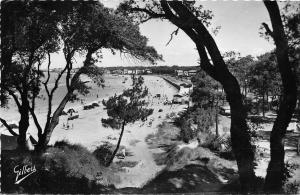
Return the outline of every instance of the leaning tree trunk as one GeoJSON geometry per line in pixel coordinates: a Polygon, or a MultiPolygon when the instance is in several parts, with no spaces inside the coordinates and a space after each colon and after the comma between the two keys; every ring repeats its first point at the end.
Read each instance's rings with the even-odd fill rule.
{"type": "Polygon", "coordinates": [[[264,189],[268,192],[274,192],[278,193],[282,192],[282,188],[284,184],[284,171],[285,167],[284,160],[285,155],[284,146],[284,138],[288,125],[290,122],[296,105],[297,93],[296,81],[294,73],[292,71],[288,55],[288,43],[285,35],[283,26],[280,14],[279,8],[276,1],[269,2],[265,1],[264,3],[268,11],[270,16],[273,29],[272,33],[266,24],[264,24],[268,33],[272,36],[275,42],[276,48],[277,65],[278,65],[282,80],[283,86],[282,96],[279,108],[278,115],[274,123],[270,138],[271,158],[267,171],[267,176],[266,176],[264,189]]]}
{"type": "MultiPolygon", "coordinates": [[[[71,80],[71,84],[69,88],[67,93],[53,114],[48,125],[45,126],[44,132],[39,139],[38,143],[36,147],[36,151],[41,151],[45,150],[49,142],[54,129],[59,123],[59,118],[61,115],[67,103],[68,103],[72,96],[77,84],[79,81],[81,73],[82,73],[80,69],[75,73],[75,74],[71,80]]],[[[89,50],[86,56],[86,58],[84,62],[84,66],[88,66],[91,65],[92,59],[92,55],[95,50],[89,50]]]]}
{"type": "MultiPolygon", "coordinates": [[[[236,159],[239,171],[240,181],[243,192],[252,190],[255,179],[254,168],[253,164],[254,156],[252,149],[248,127],[246,123],[246,112],[243,105],[240,87],[236,79],[229,71],[227,65],[226,65],[217,45],[213,38],[203,23],[193,11],[181,1],[171,1],[161,0],[160,3],[164,12],[163,17],[167,19],[183,31],[192,39],[196,46],[200,57],[200,65],[203,70],[214,79],[220,82],[224,90],[231,109],[231,134],[232,146],[236,159]]],[[[141,11],[154,17],[162,17],[161,14],[157,14],[154,12],[145,12],[145,9],[138,8],[134,8],[133,11],[141,11]]]]}
{"type": "Polygon", "coordinates": [[[113,160],[119,149],[120,144],[123,136],[125,125],[125,121],[124,119],[122,126],[121,133],[119,139],[117,143],[117,145],[113,153],[110,158],[110,160],[106,163],[104,164],[107,166],[109,166],[113,161],[113,160]]]}
{"type": "Polygon", "coordinates": [[[237,162],[241,186],[241,191],[249,191],[253,190],[255,180],[254,167],[253,163],[254,159],[254,155],[251,144],[248,129],[246,122],[246,112],[243,105],[240,87],[236,79],[229,71],[226,65],[215,41],[201,21],[194,15],[190,11],[183,3],[175,1],[161,1],[165,12],[170,15],[170,20],[184,31],[195,43],[201,60],[200,65],[205,72],[208,73],[211,77],[220,82],[223,87],[226,94],[226,97],[229,103],[231,111],[231,129],[230,127],[232,145],[233,151],[237,162]],[[168,3],[177,14],[182,19],[178,21],[170,9],[166,8],[168,3]],[[210,55],[212,63],[211,63],[207,54],[210,55]]]}
{"type": "Polygon", "coordinates": [[[29,103],[27,99],[26,98],[22,98],[22,104],[19,111],[20,111],[20,115],[21,115],[19,123],[19,133],[17,141],[18,143],[18,149],[21,150],[27,150],[26,138],[26,134],[29,126],[29,103]]]}
{"type": "Polygon", "coordinates": [[[241,190],[244,191],[251,191],[255,189],[255,182],[254,163],[253,165],[254,159],[254,153],[253,149],[251,145],[251,138],[248,131],[248,127],[246,121],[246,112],[242,100],[242,96],[240,92],[240,88],[238,83],[235,77],[229,73],[226,78],[222,81],[228,102],[229,102],[231,114],[231,129],[230,127],[232,147],[237,162],[239,175],[240,176],[241,190]]]}
{"type": "Polygon", "coordinates": [[[45,150],[50,140],[52,133],[54,129],[59,123],[59,118],[63,110],[70,99],[73,93],[74,92],[69,91],[65,96],[61,102],[58,107],[53,114],[50,121],[49,125],[46,126],[43,133],[39,139],[35,149],[37,151],[41,151],[45,150]]]}

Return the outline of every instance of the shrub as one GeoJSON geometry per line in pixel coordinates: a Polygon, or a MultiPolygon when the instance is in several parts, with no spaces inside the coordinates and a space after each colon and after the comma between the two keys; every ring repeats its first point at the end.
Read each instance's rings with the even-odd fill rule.
{"type": "Polygon", "coordinates": [[[180,136],[183,141],[187,143],[191,140],[195,138],[199,135],[199,132],[209,132],[210,127],[213,125],[215,116],[215,110],[210,108],[206,109],[200,108],[196,108],[192,107],[183,112],[178,115],[180,116],[176,118],[174,122],[175,122],[176,126],[180,127],[181,131],[180,136]]]}
{"type": "Polygon", "coordinates": [[[292,182],[286,183],[284,186],[284,192],[288,194],[299,194],[299,191],[300,183],[296,181],[294,181],[292,182]]]}
{"type": "Polygon", "coordinates": [[[53,192],[65,192],[70,193],[74,192],[79,193],[96,192],[101,191],[107,187],[111,187],[113,182],[117,181],[120,179],[113,174],[112,170],[108,169],[100,164],[95,156],[85,148],[77,144],[71,144],[65,141],[61,141],[55,143],[54,147],[47,149],[46,153],[41,157],[44,163],[43,170],[47,170],[42,178],[49,178],[43,183],[49,189],[53,189],[53,192]],[[57,186],[60,186],[60,190],[57,186]]]}
{"type": "Polygon", "coordinates": [[[44,168],[49,171],[56,174],[64,174],[66,177],[85,178],[91,181],[96,179],[97,172],[101,171],[101,168],[96,158],[85,148],[79,145],[75,144],[71,144],[65,141],[60,141],[55,143],[54,147],[49,148],[46,152],[42,157],[44,160],[44,168]]]}
{"type": "Polygon", "coordinates": [[[185,143],[189,143],[189,141],[193,139],[195,137],[193,129],[191,127],[191,123],[190,125],[189,121],[184,120],[182,121],[181,122],[180,126],[181,130],[180,133],[180,137],[185,143]]]}
{"type": "Polygon", "coordinates": [[[49,147],[43,154],[37,155],[34,153],[27,153],[23,154],[18,152],[11,154],[3,156],[2,163],[7,169],[3,170],[2,180],[3,186],[2,191],[13,193],[19,192],[17,193],[101,193],[114,187],[110,184],[117,181],[111,170],[107,169],[99,164],[97,160],[88,150],[81,146],[76,144],[70,144],[65,141],[55,142],[54,147],[49,147]],[[14,185],[16,174],[12,171],[16,165],[34,165],[36,169],[36,172],[18,185],[14,185]]]}
{"type": "Polygon", "coordinates": [[[93,153],[93,154],[97,159],[100,164],[104,166],[107,164],[110,158],[113,153],[113,145],[108,142],[106,142],[106,143],[102,145],[97,147],[93,153]]]}
{"type": "Polygon", "coordinates": [[[174,112],[170,112],[172,113],[168,113],[166,116],[167,119],[174,119],[176,117],[176,113],[174,112]]]}
{"type": "Polygon", "coordinates": [[[285,162],[284,177],[283,179],[284,183],[287,183],[289,179],[293,177],[294,173],[295,170],[299,168],[299,165],[294,163],[286,162],[285,162]]]}

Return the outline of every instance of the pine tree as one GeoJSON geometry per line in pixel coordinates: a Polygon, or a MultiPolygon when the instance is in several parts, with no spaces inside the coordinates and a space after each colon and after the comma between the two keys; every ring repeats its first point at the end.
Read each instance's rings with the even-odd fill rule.
{"type": "Polygon", "coordinates": [[[106,101],[103,101],[103,105],[105,106],[107,111],[108,117],[107,119],[102,119],[103,127],[110,127],[116,129],[121,129],[120,137],[119,137],[117,145],[110,159],[106,164],[107,167],[112,163],[115,156],[119,148],[126,124],[133,123],[139,120],[145,121],[149,115],[153,114],[153,109],[149,109],[144,107],[148,104],[147,103],[144,98],[148,95],[148,91],[147,87],[143,87],[144,80],[142,76],[136,77],[133,74],[132,79],[133,83],[131,88],[124,91],[121,95],[115,95],[111,97],[106,101]]]}

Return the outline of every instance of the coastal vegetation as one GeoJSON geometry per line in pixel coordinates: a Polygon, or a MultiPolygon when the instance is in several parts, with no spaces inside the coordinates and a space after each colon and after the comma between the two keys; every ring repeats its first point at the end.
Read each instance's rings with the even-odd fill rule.
{"type": "MultiPolygon", "coordinates": [[[[249,129],[246,122],[247,114],[244,105],[239,83],[235,76],[230,72],[226,63],[212,35],[207,29],[209,26],[212,15],[210,10],[204,10],[202,6],[195,6],[195,2],[157,1],[145,2],[142,6],[135,1],[127,1],[119,6],[126,14],[133,15],[130,17],[135,17],[142,22],[157,18],[165,19],[169,21],[188,35],[195,44],[200,58],[200,67],[210,76],[221,84],[225,91],[227,100],[230,106],[231,116],[231,142],[234,154],[238,165],[241,188],[244,192],[256,190],[256,182],[254,170],[254,155],[250,140],[249,129]]],[[[288,54],[289,52],[288,41],[284,31],[284,28],[277,2],[273,2],[265,1],[264,3],[271,19],[273,31],[271,31],[267,24],[263,23],[267,36],[269,36],[275,41],[277,65],[281,76],[283,89],[281,94],[282,98],[279,101],[279,110],[271,135],[271,160],[269,164],[265,185],[265,190],[268,192],[276,191],[277,192],[282,190],[283,184],[284,156],[284,148],[282,140],[286,132],[287,127],[291,120],[296,104],[297,91],[295,75],[292,71],[288,54]]]]}
{"type": "Polygon", "coordinates": [[[261,4],[270,19],[270,24],[262,22],[259,32],[261,37],[273,43],[275,48],[256,56],[248,55],[242,56],[236,51],[222,52],[214,37],[219,28],[211,30],[213,13],[195,1],[147,1],[125,0],[114,9],[105,7],[102,3],[81,1],[49,2],[26,1],[1,3],[3,20],[2,25],[0,103],[3,110],[15,108],[19,118],[13,122],[1,114],[0,118],[1,126],[11,136],[3,135],[1,157],[2,170],[1,187],[5,193],[137,193],[204,192],[208,191],[238,193],[297,193],[300,185],[299,180],[291,182],[291,178],[299,176],[299,156],[295,156],[300,147],[300,79],[299,40],[300,4],[287,3],[281,8],[276,1],[265,1],[261,4]],[[148,38],[140,32],[140,25],[153,19],[165,20],[176,27],[168,43],[181,31],[186,35],[195,46],[199,58],[197,66],[153,66],[164,59],[149,43],[148,38]],[[100,63],[105,49],[137,61],[150,63],[152,66],[125,66],[107,67],[100,63]],[[30,166],[35,176],[27,179],[19,185],[18,176],[26,170],[30,166]],[[57,53],[62,53],[63,61],[59,68],[54,71],[53,67],[58,67],[53,62],[57,53]],[[41,112],[38,103],[42,98],[47,112],[41,112]],[[26,167],[19,172],[14,169],[21,165],[26,167]]]}
{"type": "MultiPolygon", "coordinates": [[[[95,2],[86,3],[74,2],[67,2],[59,5],[55,3],[51,4],[32,2],[24,2],[16,5],[10,4],[5,4],[5,13],[10,14],[9,10],[19,6],[15,13],[17,13],[12,19],[14,24],[10,31],[4,33],[4,48],[12,46],[11,50],[2,50],[5,54],[11,57],[4,63],[1,83],[2,105],[4,105],[8,96],[13,97],[15,103],[18,107],[21,117],[19,123],[18,144],[20,150],[26,150],[26,135],[29,124],[29,116],[30,114],[33,118],[38,131],[38,139],[35,147],[37,151],[46,149],[54,129],[59,124],[59,117],[62,113],[66,105],[70,100],[75,98],[76,92],[83,94],[87,94],[89,89],[85,82],[80,79],[82,75],[86,75],[101,87],[104,81],[102,77],[103,71],[94,64],[101,59],[100,54],[103,48],[120,51],[142,61],[146,60],[152,63],[161,59],[153,47],[147,46],[147,39],[140,34],[138,26],[110,10],[104,7],[101,3],[95,2]],[[35,102],[42,87],[44,87],[47,93],[48,104],[47,120],[43,128],[35,112],[35,102]],[[51,76],[50,72],[51,64],[51,55],[61,50],[63,51],[65,59],[65,64],[55,79],[55,84],[52,90],[48,84],[51,76]],[[67,92],[62,98],[58,107],[54,109],[52,103],[53,97],[64,74],[66,75],[65,84],[67,88],[67,92]],[[72,76],[73,63],[77,54],[86,55],[83,64],[72,76]],[[42,74],[40,68],[44,60],[47,65],[46,75],[42,74]],[[11,39],[11,34],[18,34],[18,39],[11,39]],[[18,17],[22,17],[26,16],[24,20],[18,20],[18,17]],[[22,40],[28,40],[28,42],[16,42],[22,40]],[[17,30],[22,27],[22,31],[17,30]],[[21,100],[17,97],[21,96],[21,100]]],[[[7,124],[4,118],[0,118],[4,125],[15,135],[17,135],[7,124]]]]}
{"type": "MultiPolygon", "coordinates": [[[[109,117],[108,119],[102,119],[103,126],[108,126],[112,128],[121,129],[121,131],[116,147],[111,155],[111,156],[107,162],[105,162],[105,165],[108,166],[112,163],[114,158],[118,151],[120,146],[126,124],[133,123],[139,120],[145,121],[153,112],[153,109],[148,109],[144,107],[148,104],[144,98],[148,95],[148,89],[143,86],[144,81],[142,76],[136,77],[133,74],[132,79],[132,88],[124,90],[124,91],[121,95],[110,97],[107,101],[103,101],[103,105],[106,107],[107,113],[109,117]]],[[[125,153],[123,157],[125,158],[125,153]]]]}

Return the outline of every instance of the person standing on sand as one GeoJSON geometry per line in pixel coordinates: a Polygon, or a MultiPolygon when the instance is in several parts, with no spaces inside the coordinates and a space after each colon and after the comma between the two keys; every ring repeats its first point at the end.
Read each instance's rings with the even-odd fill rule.
{"type": "Polygon", "coordinates": [[[124,147],[121,151],[122,157],[125,158],[126,156],[126,149],[124,147]]]}

